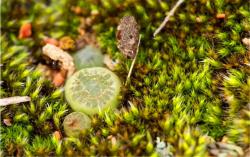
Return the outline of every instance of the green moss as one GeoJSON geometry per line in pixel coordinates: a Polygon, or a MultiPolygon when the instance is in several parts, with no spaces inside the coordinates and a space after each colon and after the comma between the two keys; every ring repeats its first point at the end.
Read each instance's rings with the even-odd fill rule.
{"type": "Polygon", "coordinates": [[[248,137],[249,131],[249,115],[248,111],[250,87],[249,54],[241,42],[242,38],[247,37],[249,29],[248,25],[250,17],[249,6],[245,0],[206,0],[195,0],[185,1],[159,34],[153,39],[153,33],[160,24],[169,10],[174,5],[175,1],[131,0],[102,0],[70,1],[64,0],[59,4],[52,0],[48,6],[41,0],[40,3],[33,1],[29,3],[31,10],[27,12],[27,2],[3,1],[1,12],[3,19],[1,43],[1,83],[0,97],[6,97],[20,95],[29,95],[33,100],[29,103],[9,106],[1,110],[2,118],[13,118],[13,125],[9,127],[4,125],[1,129],[1,140],[4,144],[0,146],[5,155],[15,155],[17,151],[29,155],[38,155],[42,152],[51,155],[117,155],[121,156],[158,155],[152,147],[157,146],[155,141],[158,136],[166,143],[174,146],[173,154],[180,156],[205,156],[209,154],[206,145],[210,143],[209,137],[217,142],[224,136],[228,136],[230,141],[245,148],[249,143],[248,137]],[[117,26],[120,18],[128,14],[135,16],[141,28],[142,39],[138,56],[129,85],[122,90],[123,98],[118,111],[114,113],[110,112],[92,116],[92,127],[79,138],[66,138],[61,142],[55,141],[52,137],[52,133],[57,130],[63,131],[61,122],[68,109],[60,89],[54,89],[49,82],[41,78],[39,73],[32,68],[40,57],[40,42],[45,35],[57,38],[65,35],[76,36],[80,18],[89,18],[92,22],[90,26],[85,26],[84,29],[95,32],[102,51],[121,61],[116,71],[120,78],[125,79],[132,61],[124,57],[117,49],[115,35],[117,26]],[[34,26],[32,39],[17,40],[19,26],[29,19],[34,26]],[[81,14],[75,15],[70,11],[72,6],[78,6],[83,10],[81,14]],[[7,143],[19,138],[25,145],[15,145],[11,146],[7,143]],[[216,19],[217,13],[225,13],[225,19],[216,19]],[[31,57],[36,59],[30,63],[26,61],[31,57]],[[20,137],[14,133],[21,129],[20,137]],[[43,149],[46,144],[50,147],[43,149]]]}

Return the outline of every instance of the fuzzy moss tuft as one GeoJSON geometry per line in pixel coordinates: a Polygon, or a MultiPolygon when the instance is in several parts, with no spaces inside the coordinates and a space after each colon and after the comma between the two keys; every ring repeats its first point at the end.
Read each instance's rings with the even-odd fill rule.
{"type": "Polygon", "coordinates": [[[1,84],[0,97],[7,97],[21,95],[26,95],[32,98],[31,102],[1,108],[2,119],[12,119],[12,126],[1,126],[1,145],[4,155],[14,155],[18,153],[28,155],[39,155],[43,153],[49,155],[81,156],[94,155],[135,156],[157,156],[157,136],[168,145],[174,146],[169,153],[178,156],[204,156],[209,155],[208,144],[221,141],[222,137],[228,137],[230,142],[241,146],[245,149],[250,144],[248,139],[249,131],[249,96],[250,90],[249,51],[241,44],[241,39],[248,36],[250,15],[249,10],[249,4],[244,0],[195,0],[185,1],[161,32],[153,39],[153,33],[160,24],[171,7],[175,4],[175,0],[164,1],[149,0],[145,1],[137,0],[97,0],[75,1],[63,0],[58,4],[53,0],[48,4],[41,0],[37,1],[31,0],[29,4],[23,1],[18,2],[14,1],[4,1],[1,14],[5,18],[1,28],[4,32],[1,38],[1,84]],[[70,110],[63,97],[62,90],[53,88],[50,83],[42,78],[38,71],[34,70],[34,65],[39,61],[41,41],[45,35],[55,38],[59,38],[65,35],[76,36],[81,21],[80,28],[97,34],[98,44],[104,53],[108,54],[114,59],[119,59],[120,63],[115,70],[121,80],[125,79],[132,61],[124,57],[117,49],[115,35],[119,19],[125,15],[134,15],[141,27],[141,45],[130,83],[122,88],[123,96],[120,106],[116,112],[107,111],[91,118],[91,128],[83,132],[80,138],[66,137],[61,141],[57,141],[51,134],[58,129],[63,133],[62,120],[66,113],[70,110]],[[19,26],[27,20],[34,24],[33,37],[27,39],[17,40],[19,26]],[[19,141],[15,146],[11,143],[19,141]],[[32,8],[28,13],[27,8],[32,8]],[[17,134],[18,129],[21,133],[17,134]]]}

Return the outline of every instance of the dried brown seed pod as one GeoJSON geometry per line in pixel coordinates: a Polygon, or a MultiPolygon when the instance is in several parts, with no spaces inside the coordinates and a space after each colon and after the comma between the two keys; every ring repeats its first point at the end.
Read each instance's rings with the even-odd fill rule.
{"type": "Polygon", "coordinates": [[[117,28],[117,32],[116,36],[118,43],[118,49],[127,57],[129,57],[133,59],[135,57],[138,44],[139,40],[139,28],[140,28],[135,19],[133,16],[124,16],[120,21],[120,22],[117,28]]]}

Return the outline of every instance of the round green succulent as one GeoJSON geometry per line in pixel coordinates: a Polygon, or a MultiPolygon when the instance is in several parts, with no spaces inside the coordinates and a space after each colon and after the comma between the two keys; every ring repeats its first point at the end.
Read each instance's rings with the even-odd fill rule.
{"type": "Polygon", "coordinates": [[[83,132],[86,128],[87,129],[91,126],[91,122],[90,118],[86,115],[80,112],[73,112],[71,113],[65,117],[64,122],[63,120],[63,125],[65,133],[68,136],[74,137],[78,137],[82,131],[83,132]]]}
{"type": "Polygon", "coordinates": [[[121,83],[118,77],[112,72],[105,68],[99,67],[95,67],[91,68],[86,68],[81,70],[77,72],[68,79],[65,86],[65,95],[66,99],[72,108],[76,111],[83,112],[89,115],[91,115],[107,109],[111,109],[116,107],[118,103],[118,98],[120,90],[121,83]]]}
{"type": "Polygon", "coordinates": [[[74,54],[73,56],[75,65],[77,70],[80,70],[84,68],[95,67],[102,67],[104,65],[103,62],[104,57],[99,49],[94,47],[90,45],[89,45],[82,49],[81,49],[74,54]]]}

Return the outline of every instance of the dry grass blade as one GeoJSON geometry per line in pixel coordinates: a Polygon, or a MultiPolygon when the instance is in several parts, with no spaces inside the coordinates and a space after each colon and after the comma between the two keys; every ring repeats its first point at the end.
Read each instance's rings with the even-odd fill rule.
{"type": "Polygon", "coordinates": [[[129,80],[132,73],[133,68],[135,64],[136,59],[139,51],[140,42],[141,38],[141,34],[139,37],[139,39],[136,52],[135,58],[134,58],[130,67],[129,74],[128,72],[127,78],[125,83],[125,87],[127,85],[128,81],[129,80]]]}
{"type": "Polygon", "coordinates": [[[0,106],[5,106],[9,105],[14,104],[25,102],[27,102],[31,100],[32,99],[28,96],[16,96],[12,97],[4,98],[0,99],[0,106]]]}
{"type": "Polygon", "coordinates": [[[176,10],[185,0],[179,0],[171,10],[167,16],[166,16],[164,20],[154,33],[153,37],[154,36],[155,37],[163,28],[169,20],[171,16],[173,16],[176,10]]]}

